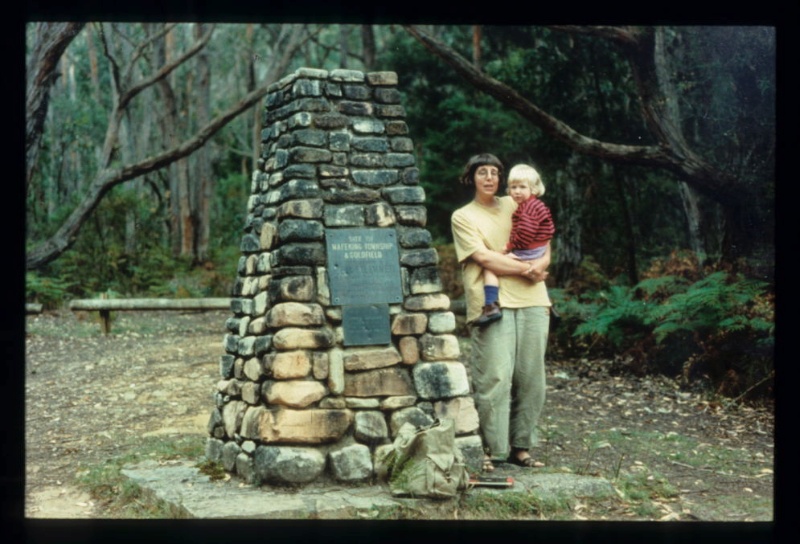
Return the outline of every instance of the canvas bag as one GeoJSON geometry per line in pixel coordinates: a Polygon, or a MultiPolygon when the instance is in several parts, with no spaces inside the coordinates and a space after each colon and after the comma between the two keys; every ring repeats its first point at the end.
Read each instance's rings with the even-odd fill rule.
{"type": "Polygon", "coordinates": [[[466,489],[469,477],[462,453],[455,445],[455,429],[453,420],[445,418],[425,427],[418,427],[408,422],[401,426],[393,444],[394,448],[387,459],[390,489],[393,495],[409,495],[413,496],[444,499],[456,496],[459,490],[466,489]]]}

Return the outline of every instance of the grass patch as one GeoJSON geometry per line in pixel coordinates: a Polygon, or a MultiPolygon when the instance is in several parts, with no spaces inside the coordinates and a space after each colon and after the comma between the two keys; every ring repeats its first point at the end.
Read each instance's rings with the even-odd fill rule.
{"type": "Polygon", "coordinates": [[[462,499],[459,510],[460,519],[483,520],[559,520],[572,518],[572,501],[566,497],[552,497],[544,498],[528,493],[482,493],[471,495],[467,495],[462,499]]]}
{"type": "Polygon", "coordinates": [[[107,517],[118,518],[146,518],[169,519],[188,517],[182,509],[159,499],[145,497],[142,489],[123,476],[121,472],[125,465],[148,459],[164,460],[185,459],[199,459],[204,452],[204,438],[192,436],[172,440],[151,438],[142,441],[137,451],[118,458],[110,459],[103,464],[89,467],[81,471],[76,480],[78,486],[88,492],[91,497],[104,505],[103,511],[107,512],[107,517]]]}
{"type": "Polygon", "coordinates": [[[433,520],[437,519],[448,520],[552,520],[573,519],[572,510],[572,501],[566,497],[550,498],[541,498],[529,493],[507,492],[497,493],[463,493],[456,499],[441,501],[427,501],[418,503],[412,500],[405,504],[389,507],[376,507],[363,517],[379,520],[433,520]]]}
{"type": "Polygon", "coordinates": [[[642,470],[634,473],[626,473],[616,481],[616,486],[623,501],[633,515],[645,519],[658,519],[664,512],[662,505],[666,502],[670,502],[679,498],[679,492],[667,479],[660,475],[643,468],[642,470]]]}
{"type": "Polygon", "coordinates": [[[639,472],[626,474],[621,477],[617,482],[617,488],[622,492],[624,497],[633,501],[642,501],[650,499],[669,499],[678,497],[678,490],[673,486],[662,476],[656,473],[651,472],[645,469],[639,472]]]}
{"type": "MultiPolygon", "coordinates": [[[[645,456],[655,456],[695,468],[714,471],[725,474],[738,474],[746,476],[757,476],[764,467],[764,463],[754,457],[754,452],[741,448],[732,448],[722,445],[699,442],[697,439],[672,431],[666,433],[658,431],[649,432],[633,431],[623,433],[617,430],[609,430],[590,433],[589,438],[593,447],[586,447],[593,453],[600,445],[619,455],[624,452],[631,461],[640,453],[645,456]]],[[[611,472],[611,477],[617,477],[611,472]]]]}
{"type": "Polygon", "coordinates": [[[209,480],[216,481],[225,479],[228,474],[221,463],[220,463],[207,459],[197,465],[199,472],[209,477],[209,480]]]}

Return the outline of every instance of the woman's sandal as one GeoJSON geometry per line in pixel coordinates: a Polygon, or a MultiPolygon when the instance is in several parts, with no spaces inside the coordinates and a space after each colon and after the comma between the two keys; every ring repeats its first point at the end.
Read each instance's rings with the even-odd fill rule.
{"type": "Polygon", "coordinates": [[[530,468],[540,468],[545,466],[544,463],[539,462],[534,460],[532,456],[528,455],[520,459],[516,454],[512,453],[508,458],[508,462],[521,467],[530,468]]]}
{"type": "Polygon", "coordinates": [[[492,472],[496,469],[489,457],[484,457],[482,465],[482,472],[492,472]]]}

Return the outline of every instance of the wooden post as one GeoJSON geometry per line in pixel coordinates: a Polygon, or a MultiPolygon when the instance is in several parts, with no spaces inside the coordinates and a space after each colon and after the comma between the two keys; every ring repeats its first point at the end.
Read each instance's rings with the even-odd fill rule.
{"type": "MultiPolygon", "coordinates": [[[[107,336],[110,332],[110,310],[106,309],[100,309],[99,313],[101,320],[101,324],[102,332],[107,336]]],[[[107,293],[101,293],[101,299],[107,299],[107,293]]]]}

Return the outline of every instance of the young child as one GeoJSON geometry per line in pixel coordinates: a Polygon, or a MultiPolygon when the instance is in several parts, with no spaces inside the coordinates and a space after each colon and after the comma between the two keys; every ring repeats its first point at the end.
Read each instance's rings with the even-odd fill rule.
{"type": "MultiPolygon", "coordinates": [[[[531,261],[543,256],[548,243],[553,236],[555,229],[550,210],[539,198],[545,193],[545,188],[537,171],[529,165],[520,164],[513,167],[509,172],[507,193],[519,205],[512,217],[512,227],[505,253],[510,252],[524,261],[531,261]]],[[[499,295],[499,284],[497,276],[485,268],[483,274],[485,303],[482,314],[474,323],[479,326],[484,326],[501,318],[502,315],[498,301],[499,295]]]]}

